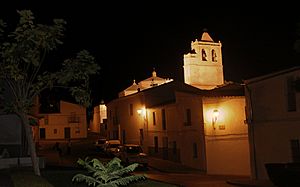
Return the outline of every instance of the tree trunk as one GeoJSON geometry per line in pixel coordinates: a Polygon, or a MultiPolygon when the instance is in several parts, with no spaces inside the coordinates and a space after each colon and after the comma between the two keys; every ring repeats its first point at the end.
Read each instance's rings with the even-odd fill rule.
{"type": "Polygon", "coordinates": [[[33,140],[32,130],[30,125],[29,122],[28,118],[26,114],[21,113],[20,115],[22,123],[24,126],[27,140],[32,162],[33,169],[35,174],[36,175],[40,176],[41,175],[40,172],[39,163],[36,152],[35,144],[33,140]]]}

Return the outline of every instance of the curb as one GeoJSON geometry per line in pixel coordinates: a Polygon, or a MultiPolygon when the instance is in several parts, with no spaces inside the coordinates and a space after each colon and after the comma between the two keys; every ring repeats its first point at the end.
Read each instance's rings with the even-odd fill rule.
{"type": "Polygon", "coordinates": [[[275,187],[272,183],[262,184],[257,181],[245,180],[244,181],[240,180],[241,181],[235,180],[227,180],[226,183],[232,185],[244,187],[275,187]]]}

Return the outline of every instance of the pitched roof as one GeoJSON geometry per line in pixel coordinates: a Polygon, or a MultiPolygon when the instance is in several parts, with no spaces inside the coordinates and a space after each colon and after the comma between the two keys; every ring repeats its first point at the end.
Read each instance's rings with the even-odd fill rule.
{"type": "Polygon", "coordinates": [[[201,39],[201,41],[215,42],[213,40],[208,33],[209,32],[203,32],[201,39]]]}
{"type": "Polygon", "coordinates": [[[300,68],[300,66],[297,66],[290,68],[280,71],[275,72],[261,76],[256,77],[242,81],[246,84],[250,84],[261,81],[271,78],[284,74],[299,70],[300,68]]]}
{"type": "Polygon", "coordinates": [[[209,90],[204,94],[209,97],[213,97],[220,96],[218,97],[225,96],[243,96],[245,95],[244,90],[244,84],[237,83],[233,82],[228,82],[230,83],[225,83],[225,84],[218,87],[214,89],[210,90],[209,90]]]}
{"type": "Polygon", "coordinates": [[[139,87],[138,83],[137,85],[134,79],[133,81],[133,84],[124,90],[125,91],[137,91],[139,87]]]}

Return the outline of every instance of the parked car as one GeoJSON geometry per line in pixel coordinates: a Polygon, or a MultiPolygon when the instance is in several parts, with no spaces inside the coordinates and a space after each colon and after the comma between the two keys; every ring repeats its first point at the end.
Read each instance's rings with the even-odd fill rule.
{"type": "Polygon", "coordinates": [[[136,144],[125,144],[120,146],[119,145],[118,151],[116,154],[117,157],[121,159],[121,160],[125,165],[129,165],[134,163],[138,163],[140,165],[138,166],[147,167],[148,165],[148,158],[147,154],[143,152],[143,150],[141,146],[136,144]]]}
{"type": "Polygon", "coordinates": [[[106,154],[110,156],[114,156],[117,153],[118,149],[118,148],[121,144],[120,140],[107,140],[104,146],[104,150],[106,154]]]}
{"type": "Polygon", "coordinates": [[[101,138],[99,139],[95,142],[95,146],[97,151],[104,151],[105,144],[107,140],[105,138],[101,138]]]}

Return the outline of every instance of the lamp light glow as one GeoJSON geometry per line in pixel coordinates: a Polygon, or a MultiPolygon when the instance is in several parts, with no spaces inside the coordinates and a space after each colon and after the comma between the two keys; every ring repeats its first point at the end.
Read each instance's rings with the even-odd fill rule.
{"type": "Polygon", "coordinates": [[[212,115],[212,124],[214,131],[215,129],[215,125],[217,121],[219,115],[219,111],[216,109],[214,109],[212,115]]]}

